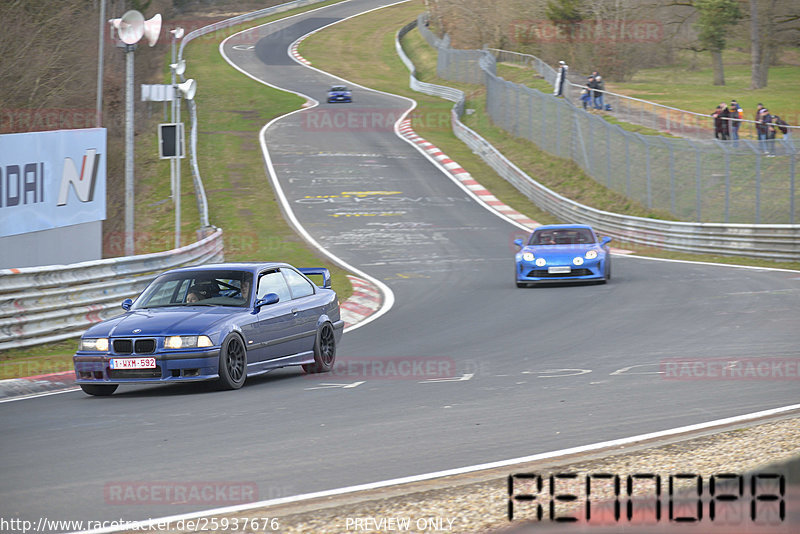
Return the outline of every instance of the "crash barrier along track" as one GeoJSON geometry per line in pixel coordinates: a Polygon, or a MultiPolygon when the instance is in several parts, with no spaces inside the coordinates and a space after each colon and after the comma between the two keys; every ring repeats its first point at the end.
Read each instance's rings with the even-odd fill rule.
{"type": "MultiPolygon", "coordinates": [[[[410,87],[414,90],[455,102],[451,115],[451,125],[454,133],[499,174],[538,206],[565,221],[592,225],[599,232],[629,243],[685,252],[744,256],[789,261],[800,261],[800,225],[788,224],[736,224],[669,221],[616,214],[585,206],[564,197],[537,182],[505,157],[485,139],[462,123],[460,119],[464,112],[465,95],[461,90],[418,81],[413,64],[403,51],[400,42],[403,36],[417,26],[440,54],[456,52],[447,62],[451,65],[460,61],[459,71],[466,74],[472,69],[479,69],[488,84],[490,80],[498,83],[509,84],[496,76],[496,62],[493,55],[484,51],[455,51],[443,48],[448,43],[435,37],[425,25],[426,15],[424,14],[404,27],[396,35],[396,50],[410,71],[410,87]]],[[[498,107],[492,100],[493,92],[487,90],[487,110],[498,107]]],[[[552,95],[542,95],[553,100],[553,105],[570,105],[552,95]]],[[[473,75],[460,81],[469,82],[473,75]]]]}
{"type": "Polygon", "coordinates": [[[92,324],[121,312],[120,303],[125,297],[134,297],[161,271],[181,266],[223,261],[223,231],[212,227],[211,233],[199,241],[187,246],[163,252],[61,265],[0,270],[0,350],[23,347],[75,337],[92,324]]]}

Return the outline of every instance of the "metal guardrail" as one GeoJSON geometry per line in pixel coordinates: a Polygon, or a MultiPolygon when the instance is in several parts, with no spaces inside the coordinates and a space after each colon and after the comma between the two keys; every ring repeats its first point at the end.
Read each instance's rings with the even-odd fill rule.
{"type": "MultiPolygon", "coordinates": [[[[459,121],[463,111],[464,95],[460,90],[418,81],[415,76],[415,67],[403,50],[399,40],[415,27],[427,30],[424,24],[425,18],[422,14],[419,19],[403,27],[396,35],[396,49],[402,60],[411,71],[411,86],[414,90],[456,102],[451,113],[451,123],[454,133],[499,174],[538,206],[565,221],[589,224],[602,233],[630,243],[685,252],[748,256],[778,260],[800,261],[800,225],[778,224],[733,224],[668,221],[623,215],[595,209],[568,199],[537,182],[509,160],[481,136],[459,121]]],[[[487,52],[481,62],[481,69],[487,77],[494,76],[494,58],[487,52]]],[[[427,42],[438,42],[427,37],[427,42]]]]}
{"type": "Polygon", "coordinates": [[[193,264],[222,261],[224,257],[223,246],[223,230],[214,228],[211,234],[197,242],[181,248],[157,253],[106,259],[66,265],[57,265],[0,270],[0,350],[30,346],[75,337],[92,324],[121,312],[120,303],[124,298],[136,296],[162,270],[193,264]]]}

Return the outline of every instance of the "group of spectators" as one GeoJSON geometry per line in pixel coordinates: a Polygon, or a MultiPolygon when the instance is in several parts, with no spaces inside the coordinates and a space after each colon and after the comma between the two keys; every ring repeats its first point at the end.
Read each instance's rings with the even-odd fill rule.
{"type": "Polygon", "coordinates": [[[586,110],[591,106],[596,110],[600,110],[604,109],[603,92],[605,88],[604,82],[601,75],[600,76],[596,70],[588,77],[586,85],[581,93],[581,101],[583,105],[583,109],[586,110]]]}
{"type": "MultiPolygon", "coordinates": [[[[610,111],[610,106],[605,106],[603,97],[605,88],[604,82],[601,76],[595,71],[588,77],[586,85],[581,94],[581,100],[585,111],[590,106],[597,110],[605,109],[610,111]]],[[[559,61],[559,66],[557,73],[553,94],[556,96],[563,96],[564,86],[567,81],[568,65],[563,61],[559,61]]]]}
{"type": "MultiPolygon", "coordinates": [[[[778,132],[782,132],[786,138],[790,134],[786,124],[779,116],[771,114],[762,103],[758,103],[754,119],[754,124],[761,149],[766,156],[775,156],[774,140],[778,132]]],[[[714,121],[715,138],[721,140],[731,140],[739,142],[739,130],[744,119],[744,111],[736,100],[732,100],[729,106],[724,102],[720,103],[711,115],[714,121]]]]}

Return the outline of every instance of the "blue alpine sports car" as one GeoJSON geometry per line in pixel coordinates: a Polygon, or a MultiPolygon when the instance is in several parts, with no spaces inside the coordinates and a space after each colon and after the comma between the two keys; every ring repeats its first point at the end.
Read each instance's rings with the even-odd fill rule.
{"type": "Polygon", "coordinates": [[[605,237],[600,241],[591,227],[587,225],[545,225],[535,229],[525,244],[522,239],[516,239],[514,243],[521,248],[515,255],[515,281],[518,288],[538,283],[594,281],[604,283],[611,279],[611,263],[608,245],[612,237],[605,237]]]}
{"type": "Polygon", "coordinates": [[[77,382],[88,395],[110,396],[120,384],[141,383],[165,383],[216,380],[222,389],[239,389],[248,377],[282,367],[300,364],[307,373],[329,372],[334,364],[336,349],[344,328],[336,294],[330,287],[330,272],[324,268],[297,269],[285,263],[223,263],[171,270],[156,277],[135,300],[127,299],[122,302],[123,314],[94,325],[83,334],[78,350],[73,358],[77,382]],[[321,278],[322,286],[315,285],[308,277],[321,278]]]}
{"type": "Polygon", "coordinates": [[[335,85],[337,86],[332,86],[328,92],[327,101],[328,103],[341,102],[352,102],[352,94],[350,90],[345,86],[341,85],[335,85]]]}

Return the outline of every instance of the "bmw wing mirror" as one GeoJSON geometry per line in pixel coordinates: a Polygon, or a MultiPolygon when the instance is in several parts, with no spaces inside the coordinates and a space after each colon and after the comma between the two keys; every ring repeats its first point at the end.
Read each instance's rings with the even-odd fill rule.
{"type": "Polygon", "coordinates": [[[276,293],[267,293],[265,296],[257,300],[254,307],[254,312],[257,313],[259,312],[262,306],[267,306],[279,302],[280,298],[276,293]]]}
{"type": "Polygon", "coordinates": [[[514,244],[521,248],[522,248],[523,244],[523,240],[518,238],[514,240],[514,244]]]}
{"type": "Polygon", "coordinates": [[[121,303],[121,306],[125,311],[129,311],[133,303],[133,299],[127,298],[121,303]]]}

